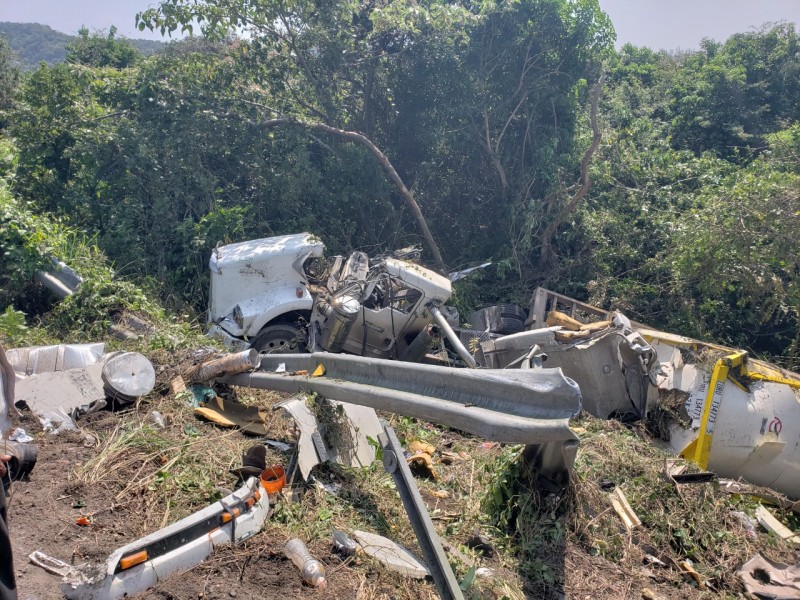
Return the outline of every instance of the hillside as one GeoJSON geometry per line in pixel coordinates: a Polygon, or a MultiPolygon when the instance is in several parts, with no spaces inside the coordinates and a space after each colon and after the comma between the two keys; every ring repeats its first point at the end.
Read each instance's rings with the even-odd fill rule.
{"type": "MultiPolygon", "coordinates": [[[[66,45],[78,39],[77,37],[55,30],[48,26],[36,23],[24,23],[0,22],[0,33],[7,41],[17,55],[21,69],[25,71],[32,70],[42,62],[52,65],[64,61],[66,56],[66,45]]],[[[138,39],[130,39],[129,42],[140,52],[145,55],[150,55],[156,53],[165,45],[161,41],[138,39]]]]}

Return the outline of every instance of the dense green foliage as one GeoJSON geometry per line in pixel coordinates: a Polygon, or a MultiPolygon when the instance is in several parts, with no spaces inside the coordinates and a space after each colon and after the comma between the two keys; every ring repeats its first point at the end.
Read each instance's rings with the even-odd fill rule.
{"type": "Polygon", "coordinates": [[[306,230],[319,234],[333,254],[359,247],[372,252],[420,241],[419,229],[392,183],[367,148],[314,126],[361,132],[384,151],[418,202],[451,268],[491,258],[496,267],[458,289],[458,303],[465,307],[500,300],[526,303],[535,285],[543,285],[604,306],[620,308],[638,320],[679,332],[749,348],[798,365],[800,178],[800,50],[794,25],[781,25],[704,44],[700,51],[676,55],[628,46],[614,52],[612,26],[595,0],[360,2],[174,0],[139,15],[140,26],[170,32],[202,29],[204,36],[173,43],[161,54],[145,58],[133,54],[127,41],[84,31],[70,46],[70,61],[33,70],[5,96],[6,132],[18,150],[11,187],[16,205],[86,230],[123,275],[159,283],[162,300],[201,311],[206,301],[208,255],[217,243],[306,230]],[[581,179],[581,162],[592,139],[589,93],[603,71],[606,77],[596,125],[603,138],[590,162],[591,188],[573,204],[581,179]]]}
{"type": "MultiPolygon", "coordinates": [[[[35,23],[24,23],[0,22],[0,35],[14,51],[18,63],[21,70],[28,71],[35,69],[43,62],[49,65],[53,65],[67,60],[68,47],[87,37],[82,30],[75,36],[54,30],[48,26],[35,23]]],[[[164,48],[164,43],[156,40],[133,39],[125,41],[134,47],[139,54],[146,56],[159,52],[164,48]]],[[[97,35],[97,39],[102,40],[103,36],[97,35]]]]}

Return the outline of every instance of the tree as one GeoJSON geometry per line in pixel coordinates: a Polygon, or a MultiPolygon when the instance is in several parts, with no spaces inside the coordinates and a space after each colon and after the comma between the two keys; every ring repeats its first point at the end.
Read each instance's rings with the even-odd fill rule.
{"type": "Polygon", "coordinates": [[[90,35],[89,31],[85,26],[79,30],[77,40],[66,45],[67,53],[66,60],[70,63],[94,67],[111,67],[119,69],[131,67],[141,58],[141,54],[128,40],[115,38],[117,30],[116,26],[111,26],[107,35],[98,32],[90,35]]]}
{"type": "Polygon", "coordinates": [[[14,97],[19,81],[19,71],[14,54],[9,45],[4,38],[0,38],[0,130],[5,129],[7,125],[7,113],[13,107],[14,97]]]}

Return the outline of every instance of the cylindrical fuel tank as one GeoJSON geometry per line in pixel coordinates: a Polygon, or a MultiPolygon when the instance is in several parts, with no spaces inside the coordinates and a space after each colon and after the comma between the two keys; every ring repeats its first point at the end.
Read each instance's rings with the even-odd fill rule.
{"type": "Polygon", "coordinates": [[[330,304],[330,308],[327,312],[319,342],[324,349],[330,352],[341,352],[344,344],[357,318],[361,305],[356,295],[359,291],[355,289],[352,293],[345,293],[334,297],[330,304]]]}

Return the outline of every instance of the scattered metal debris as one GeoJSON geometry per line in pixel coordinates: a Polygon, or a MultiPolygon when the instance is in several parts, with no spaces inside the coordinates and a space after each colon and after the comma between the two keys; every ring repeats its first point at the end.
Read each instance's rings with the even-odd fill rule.
{"type": "Polygon", "coordinates": [[[16,390],[17,403],[23,402],[36,414],[45,430],[54,433],[78,429],[70,416],[72,410],[104,399],[106,395],[103,384],[102,375],[103,364],[97,363],[83,368],[52,372],[45,372],[33,375],[17,383],[16,390]]]}
{"type": "Polygon", "coordinates": [[[374,409],[333,400],[320,400],[331,402],[336,412],[340,410],[343,418],[339,423],[326,423],[327,430],[308,406],[306,394],[300,394],[275,405],[275,409],[282,408],[295,422],[300,432],[297,449],[297,463],[303,479],[307,480],[314,466],[325,461],[338,462],[352,467],[369,466],[375,460],[375,449],[369,442],[369,438],[376,439],[382,429],[374,409]],[[335,433],[330,430],[337,429],[335,433]]]}
{"type": "Polygon", "coordinates": [[[621,320],[618,325],[609,322],[597,332],[588,331],[586,336],[573,340],[559,341],[557,337],[562,328],[555,326],[523,332],[487,341],[481,344],[483,362],[490,368],[520,367],[533,348],[538,348],[546,358],[543,366],[548,368],[560,367],[566,376],[577,382],[581,391],[583,408],[593,415],[601,418],[632,413],[639,419],[647,414],[648,403],[656,397],[655,389],[651,389],[650,382],[657,367],[657,354],[642,336],[628,328],[621,320]]]}
{"type": "Polygon", "coordinates": [[[27,349],[32,351],[19,353],[18,358],[25,358],[20,364],[32,369],[35,373],[16,382],[16,401],[31,409],[38,417],[44,428],[52,433],[78,429],[72,417],[80,413],[93,412],[106,406],[106,397],[114,398],[118,405],[128,404],[151,391],[155,383],[155,372],[149,360],[139,353],[120,352],[104,355],[97,361],[97,354],[103,347],[95,344],[79,347],[61,346],[27,349]],[[59,369],[78,362],[86,366],[63,370],[59,369]]]}
{"type": "Polygon", "coordinates": [[[567,376],[577,381],[584,397],[584,408],[601,419],[633,407],[643,419],[660,398],[672,394],[685,399],[676,407],[686,419],[670,419],[666,425],[663,439],[674,452],[723,477],[743,478],[749,482],[774,489],[796,499],[800,497],[800,446],[793,441],[800,421],[800,375],[749,357],[746,352],[656,330],[625,318],[539,287],[534,294],[528,326],[540,328],[484,342],[482,348],[486,364],[494,367],[511,366],[515,359],[524,361],[526,352],[536,347],[549,356],[544,366],[560,365],[567,376]],[[588,338],[559,343],[556,336],[570,320],[561,319],[559,327],[545,327],[548,313],[561,309],[575,322],[582,323],[599,319],[613,322],[609,330],[590,333],[588,338]]]}

